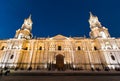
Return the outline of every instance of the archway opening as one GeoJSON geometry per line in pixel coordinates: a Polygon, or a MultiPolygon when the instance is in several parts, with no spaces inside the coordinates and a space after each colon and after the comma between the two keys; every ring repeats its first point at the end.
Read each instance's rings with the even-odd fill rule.
{"type": "Polygon", "coordinates": [[[56,68],[59,70],[63,70],[64,68],[64,56],[60,54],[59,53],[56,57],[56,68]]]}

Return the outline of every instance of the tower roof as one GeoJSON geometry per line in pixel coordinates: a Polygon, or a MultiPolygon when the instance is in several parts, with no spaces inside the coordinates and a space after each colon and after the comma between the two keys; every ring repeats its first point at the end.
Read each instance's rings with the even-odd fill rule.
{"type": "Polygon", "coordinates": [[[33,23],[31,17],[31,13],[30,16],[26,19],[25,19],[23,24],[21,28],[23,29],[27,29],[31,31],[32,29],[32,25],[33,23]]]}
{"type": "Polygon", "coordinates": [[[91,11],[90,13],[89,11],[90,17],[96,17],[98,16],[93,15],[91,11]]]}
{"type": "Polygon", "coordinates": [[[101,23],[99,21],[97,16],[94,16],[90,11],[90,16],[89,20],[90,28],[101,27],[101,23]]]}

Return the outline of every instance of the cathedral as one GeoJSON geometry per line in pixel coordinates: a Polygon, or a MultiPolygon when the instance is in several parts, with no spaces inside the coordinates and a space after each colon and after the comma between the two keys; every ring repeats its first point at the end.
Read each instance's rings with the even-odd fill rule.
{"type": "Polygon", "coordinates": [[[53,37],[39,38],[33,38],[33,36],[31,32],[33,23],[31,18],[31,14],[27,19],[25,19],[23,24],[22,24],[21,28],[17,30],[15,35],[14,38],[2,40],[0,40],[0,68],[7,68],[17,70],[17,69],[20,70],[120,70],[120,38],[115,38],[110,36],[108,29],[106,27],[102,26],[98,19],[99,18],[91,13],[90,12],[89,25],[90,23],[90,28],[91,30],[89,34],[90,36],[90,38],[82,37],[68,37],[61,35],[60,34],[53,37]]]}

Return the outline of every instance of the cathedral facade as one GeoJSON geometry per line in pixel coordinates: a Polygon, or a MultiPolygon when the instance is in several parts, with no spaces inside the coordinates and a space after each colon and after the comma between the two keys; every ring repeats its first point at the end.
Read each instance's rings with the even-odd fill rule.
{"type": "Polygon", "coordinates": [[[109,33],[107,28],[101,25],[101,24],[99,21],[97,16],[92,15],[92,13],[90,13],[90,17],[89,22],[91,31],[90,32],[90,38],[82,37],[66,37],[62,35],[57,35],[53,37],[41,38],[33,38],[33,36],[31,32],[33,23],[30,15],[29,18],[25,19],[23,24],[21,28],[16,31],[15,37],[11,39],[1,40],[0,41],[0,68],[20,69],[27,70],[27,69],[31,69],[36,70],[36,69],[40,70],[49,69],[49,70],[62,69],[66,70],[67,69],[73,69],[86,70],[95,69],[99,70],[110,69],[114,70],[115,69],[119,69],[120,67],[120,39],[111,37],[109,33]]]}

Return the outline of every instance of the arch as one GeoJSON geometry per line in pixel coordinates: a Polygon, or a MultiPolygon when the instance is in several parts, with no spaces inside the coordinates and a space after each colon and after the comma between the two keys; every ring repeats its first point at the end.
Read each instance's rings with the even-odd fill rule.
{"type": "Polygon", "coordinates": [[[64,67],[64,56],[60,54],[59,53],[56,57],[56,68],[59,69],[63,69],[64,67]]]}
{"type": "Polygon", "coordinates": [[[106,36],[104,32],[102,31],[101,30],[100,35],[104,38],[106,38],[106,36]]]}

